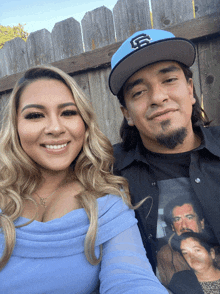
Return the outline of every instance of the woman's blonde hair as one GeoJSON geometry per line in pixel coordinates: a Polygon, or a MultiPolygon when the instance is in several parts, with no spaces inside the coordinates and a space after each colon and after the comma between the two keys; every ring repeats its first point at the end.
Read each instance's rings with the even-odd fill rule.
{"type": "MultiPolygon", "coordinates": [[[[16,84],[10,97],[4,112],[0,134],[0,207],[2,211],[0,215],[0,225],[5,237],[5,248],[0,263],[0,270],[4,267],[8,261],[13,251],[15,244],[15,227],[14,222],[22,213],[24,199],[32,200],[30,195],[36,190],[42,179],[40,171],[37,165],[23,150],[20,143],[17,128],[17,111],[19,104],[19,100],[25,88],[30,84],[39,79],[54,79],[63,82],[71,91],[80,114],[85,124],[86,128],[84,143],[82,150],[73,164],[74,176],[84,187],[84,191],[78,195],[80,203],[85,210],[90,221],[90,225],[85,240],[85,253],[88,261],[94,265],[99,263],[101,259],[101,250],[99,258],[96,257],[94,252],[98,218],[97,213],[97,203],[96,199],[110,193],[121,196],[127,205],[132,208],[129,194],[127,181],[124,178],[113,175],[112,171],[113,165],[113,149],[108,139],[102,133],[99,129],[96,120],[95,115],[89,102],[72,77],[57,68],[50,66],[37,66],[26,71],[24,75],[16,84]]],[[[34,220],[35,215],[27,224],[34,220]]]]}

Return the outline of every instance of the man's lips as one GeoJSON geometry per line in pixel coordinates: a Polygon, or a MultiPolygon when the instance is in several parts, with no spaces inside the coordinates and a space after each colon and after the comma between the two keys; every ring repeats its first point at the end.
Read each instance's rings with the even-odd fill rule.
{"type": "Polygon", "coordinates": [[[155,112],[148,117],[149,120],[153,120],[154,118],[159,117],[166,114],[170,112],[174,112],[178,110],[174,108],[169,108],[161,111],[159,111],[155,112]]]}

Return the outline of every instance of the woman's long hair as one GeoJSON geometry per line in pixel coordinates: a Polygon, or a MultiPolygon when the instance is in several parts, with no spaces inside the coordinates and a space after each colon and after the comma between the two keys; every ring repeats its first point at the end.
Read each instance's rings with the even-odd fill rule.
{"type": "MultiPolygon", "coordinates": [[[[137,142],[141,141],[140,135],[138,129],[134,126],[129,126],[126,119],[124,117],[120,130],[120,135],[122,139],[122,146],[124,150],[128,151],[135,148],[137,144],[137,142]]],[[[211,122],[209,120],[207,115],[201,106],[197,95],[195,89],[194,85],[193,87],[193,94],[196,101],[194,105],[193,106],[191,119],[193,128],[200,126],[209,126],[211,122]]],[[[193,77],[193,74],[190,68],[184,65],[185,64],[178,63],[183,71],[187,82],[193,77]]],[[[123,93],[123,87],[122,87],[117,96],[121,105],[126,108],[126,106],[123,93]]]]}
{"type": "MultiPolygon", "coordinates": [[[[39,167],[24,151],[21,146],[17,129],[17,112],[20,98],[25,88],[30,84],[39,79],[54,79],[63,82],[71,91],[80,114],[85,124],[86,129],[84,142],[82,150],[75,161],[73,171],[75,179],[80,182],[84,189],[78,196],[80,203],[87,213],[90,223],[88,231],[85,240],[85,253],[88,261],[94,265],[99,263],[101,259],[101,252],[98,259],[94,252],[98,218],[97,213],[97,203],[96,199],[110,193],[121,196],[131,209],[132,207],[129,194],[127,181],[123,177],[114,176],[112,172],[113,160],[113,150],[109,141],[102,133],[99,129],[96,120],[95,115],[85,96],[76,83],[69,75],[58,69],[51,66],[39,66],[27,70],[23,77],[17,82],[9,99],[9,102],[3,114],[2,127],[0,133],[0,207],[2,212],[0,214],[0,226],[4,234],[5,240],[5,248],[0,263],[0,270],[4,267],[8,261],[13,251],[15,244],[15,234],[16,230],[14,222],[22,213],[24,200],[34,201],[31,196],[37,188],[41,182],[42,178],[39,167]]],[[[36,215],[29,221],[26,225],[33,221],[36,215]]]]}

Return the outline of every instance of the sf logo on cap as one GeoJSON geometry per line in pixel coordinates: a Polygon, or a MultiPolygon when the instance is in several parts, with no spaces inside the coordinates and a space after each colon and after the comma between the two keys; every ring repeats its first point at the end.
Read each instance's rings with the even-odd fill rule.
{"type": "Polygon", "coordinates": [[[132,48],[137,49],[138,49],[145,46],[149,44],[152,39],[151,39],[149,35],[145,34],[141,34],[135,37],[130,41],[131,45],[132,48]]]}

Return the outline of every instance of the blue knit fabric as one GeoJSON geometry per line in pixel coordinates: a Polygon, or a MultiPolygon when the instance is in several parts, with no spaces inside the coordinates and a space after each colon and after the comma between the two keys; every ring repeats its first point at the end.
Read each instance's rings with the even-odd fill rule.
{"type": "MultiPolygon", "coordinates": [[[[60,218],[43,223],[43,222],[34,221],[29,225],[16,229],[16,244],[11,258],[6,266],[0,273],[0,292],[6,294],[44,294],[48,293],[53,294],[89,294],[95,289],[100,279],[100,293],[116,294],[125,293],[129,294],[140,293],[167,293],[154,275],[145,254],[140,235],[137,226],[133,211],[126,206],[120,197],[112,195],[108,195],[98,199],[98,229],[95,252],[99,254],[99,245],[103,243],[103,258],[101,264],[94,266],[89,263],[86,258],[84,252],[84,243],[85,237],[89,224],[88,218],[84,209],[80,209],[74,210],[60,218]]],[[[28,221],[26,218],[20,217],[14,224],[20,225],[28,221]]],[[[0,251],[2,254],[4,247],[4,239],[0,233],[0,251]]]]}

